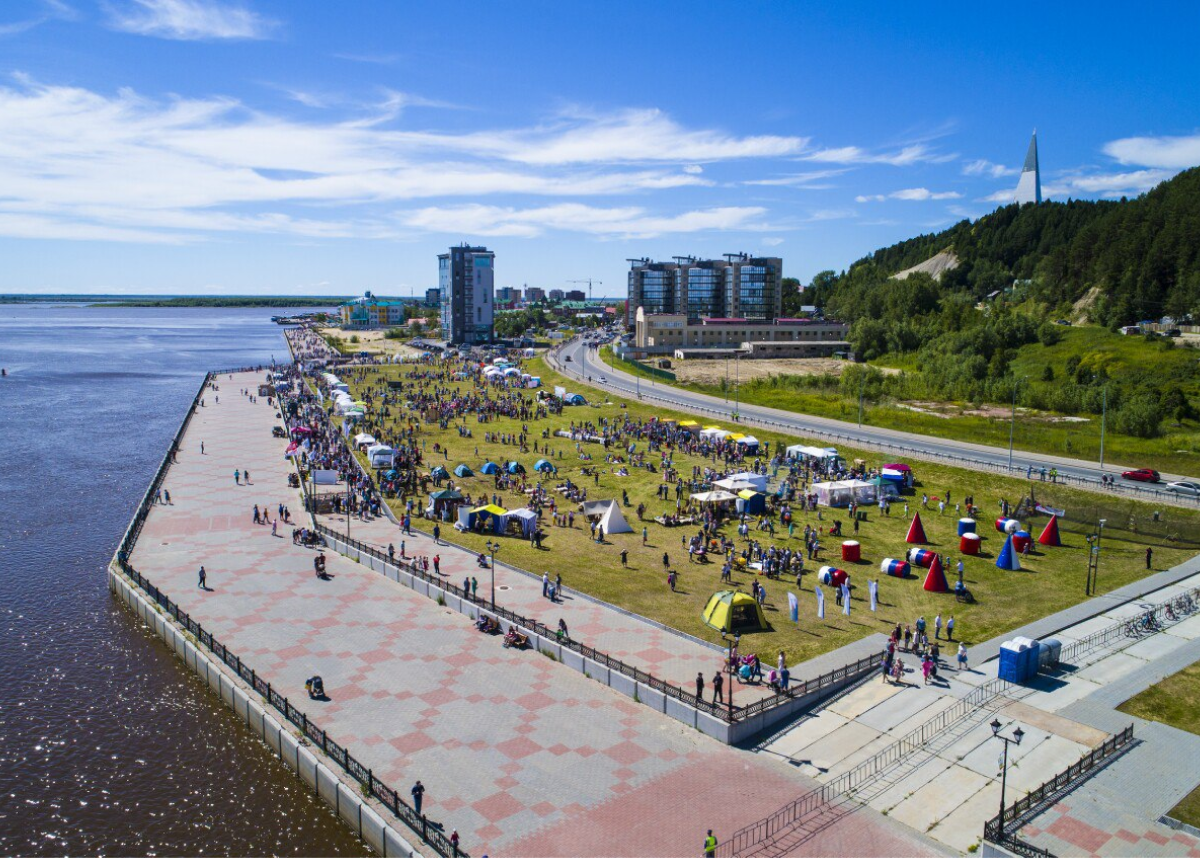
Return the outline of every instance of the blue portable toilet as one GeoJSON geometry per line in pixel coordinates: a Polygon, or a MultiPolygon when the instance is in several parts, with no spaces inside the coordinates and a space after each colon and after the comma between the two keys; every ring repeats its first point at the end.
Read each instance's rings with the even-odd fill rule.
{"type": "Polygon", "coordinates": [[[1024,666],[1024,646],[1014,641],[1005,641],[1000,645],[998,676],[1001,680],[1013,683],[1019,683],[1023,681],[1022,671],[1024,666]]]}

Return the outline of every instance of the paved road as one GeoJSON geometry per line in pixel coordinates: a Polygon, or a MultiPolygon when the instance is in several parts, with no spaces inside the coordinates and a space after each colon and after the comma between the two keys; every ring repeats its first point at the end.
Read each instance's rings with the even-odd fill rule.
{"type": "MultiPolygon", "coordinates": [[[[1009,450],[872,426],[858,426],[852,423],[742,403],[737,409],[742,424],[763,426],[780,431],[821,438],[835,445],[841,443],[893,452],[900,456],[947,461],[967,467],[984,467],[1001,473],[1009,472],[1009,450]]],[[[638,396],[645,401],[660,402],[685,411],[727,420],[733,420],[734,404],[723,399],[637,378],[602,363],[595,348],[576,338],[549,355],[552,365],[563,374],[600,389],[626,396],[638,396]],[[606,384],[599,384],[600,377],[608,379],[606,384]]],[[[1074,486],[1100,491],[1100,473],[1119,476],[1116,491],[1125,496],[1194,508],[1200,502],[1145,485],[1120,481],[1119,473],[1136,465],[1108,463],[1102,472],[1097,462],[1040,455],[1014,449],[1012,455],[1011,473],[1018,475],[1026,473],[1027,468],[1057,467],[1061,479],[1074,486]]],[[[1188,479],[1181,476],[1163,474],[1164,480],[1188,479]]]]}

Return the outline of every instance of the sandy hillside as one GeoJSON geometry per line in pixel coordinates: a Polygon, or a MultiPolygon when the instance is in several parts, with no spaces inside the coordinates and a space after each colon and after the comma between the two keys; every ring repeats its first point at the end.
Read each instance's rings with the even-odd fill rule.
{"type": "Polygon", "coordinates": [[[893,279],[905,280],[910,274],[921,272],[930,274],[936,282],[945,271],[952,270],[959,265],[959,261],[952,250],[944,250],[927,260],[893,275],[893,279]]]}
{"type": "Polygon", "coordinates": [[[326,327],[318,329],[320,333],[337,337],[353,347],[357,351],[386,354],[397,354],[415,357],[420,355],[420,351],[411,347],[405,340],[389,340],[384,337],[384,329],[345,331],[338,327],[326,327]],[[356,344],[349,344],[350,336],[357,336],[360,341],[356,344]]]}
{"type": "MultiPolygon", "coordinates": [[[[827,373],[839,375],[851,364],[843,360],[827,358],[804,358],[800,359],[784,359],[740,360],[737,365],[738,377],[741,382],[781,375],[817,375],[827,373]]],[[[679,382],[716,385],[726,377],[726,360],[685,360],[672,362],[672,369],[679,382]]],[[[728,369],[729,383],[733,384],[735,376],[735,363],[729,360],[728,369]]],[[[887,374],[895,374],[898,370],[884,368],[880,370],[887,374]]]]}

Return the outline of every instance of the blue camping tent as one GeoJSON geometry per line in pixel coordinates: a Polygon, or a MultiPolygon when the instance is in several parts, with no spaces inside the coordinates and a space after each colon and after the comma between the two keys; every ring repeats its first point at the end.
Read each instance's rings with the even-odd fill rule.
{"type": "Polygon", "coordinates": [[[545,472],[556,473],[557,469],[555,465],[544,458],[537,461],[534,466],[535,470],[545,472]]]}
{"type": "Polygon", "coordinates": [[[432,469],[431,476],[436,479],[443,479],[449,477],[449,473],[443,466],[439,465],[432,469]]]}
{"type": "Polygon", "coordinates": [[[998,556],[995,564],[998,568],[1010,571],[1019,571],[1021,567],[1018,553],[1015,549],[1012,536],[1010,534],[1006,539],[1005,543],[998,556]]]}
{"type": "Polygon", "coordinates": [[[488,461],[481,468],[481,473],[489,475],[495,474],[499,472],[499,467],[496,463],[488,461]]]}
{"type": "Polygon", "coordinates": [[[511,461],[506,465],[506,469],[509,474],[525,473],[525,468],[519,462],[511,461]]]}
{"type": "Polygon", "coordinates": [[[454,473],[456,476],[461,478],[473,476],[473,473],[469,467],[464,464],[460,464],[455,468],[454,473]]]}

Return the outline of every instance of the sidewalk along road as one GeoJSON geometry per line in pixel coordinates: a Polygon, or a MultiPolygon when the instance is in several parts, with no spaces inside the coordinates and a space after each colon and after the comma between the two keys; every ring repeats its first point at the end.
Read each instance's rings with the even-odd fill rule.
{"type": "MultiPolygon", "coordinates": [[[[755,405],[742,403],[735,408],[743,424],[759,424],[775,430],[842,443],[883,450],[968,467],[981,465],[999,472],[1008,472],[1009,453],[1007,449],[846,422],[755,405]]],[[[661,403],[685,413],[701,412],[717,419],[734,420],[735,404],[720,398],[683,389],[661,382],[638,379],[622,370],[608,366],[599,360],[597,349],[575,338],[549,354],[548,359],[553,369],[585,385],[618,395],[661,403]],[[606,378],[607,384],[598,383],[601,377],[606,378]]],[[[1102,472],[1097,462],[1042,455],[1014,449],[1011,476],[1022,476],[1030,468],[1057,468],[1060,475],[1068,477],[1070,486],[1110,494],[1114,489],[1101,489],[1100,474],[1117,475],[1117,491],[1124,496],[1192,508],[1200,504],[1200,500],[1177,495],[1150,486],[1120,480],[1119,473],[1134,467],[1107,462],[1102,472]]],[[[1162,474],[1163,482],[1190,478],[1178,475],[1162,474]]]]}

